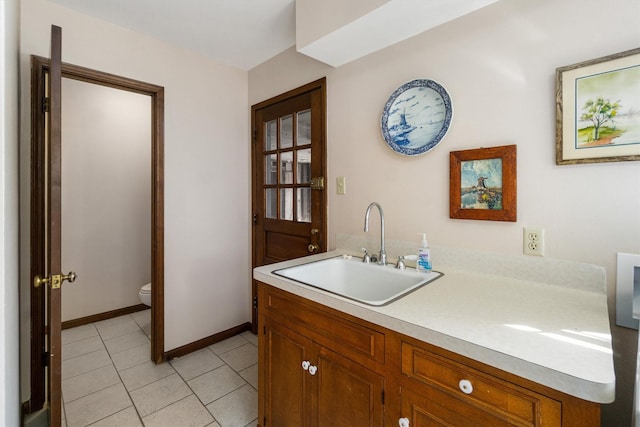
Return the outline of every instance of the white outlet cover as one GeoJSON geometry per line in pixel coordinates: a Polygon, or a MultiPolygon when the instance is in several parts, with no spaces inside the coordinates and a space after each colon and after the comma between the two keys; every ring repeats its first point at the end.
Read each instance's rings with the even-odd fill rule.
{"type": "Polygon", "coordinates": [[[639,329],[640,321],[633,316],[634,279],[634,271],[637,271],[640,266],[640,255],[636,254],[617,253],[617,270],[616,293],[616,325],[634,329],[639,329]]]}

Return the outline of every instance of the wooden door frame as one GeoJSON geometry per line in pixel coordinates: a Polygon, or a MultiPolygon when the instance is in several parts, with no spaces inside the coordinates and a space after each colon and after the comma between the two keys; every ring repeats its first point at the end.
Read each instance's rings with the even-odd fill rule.
{"type": "MultiPolygon", "coordinates": [[[[257,143],[257,130],[255,129],[256,111],[289,99],[294,98],[308,92],[319,90],[322,105],[320,118],[321,122],[320,128],[323,151],[321,169],[323,175],[326,179],[327,173],[326,110],[327,105],[326,98],[326,77],[322,78],[276,96],[253,105],[251,108],[251,139],[252,185],[251,189],[252,229],[251,241],[252,269],[256,267],[255,241],[256,237],[256,196],[258,189],[256,184],[260,178],[257,175],[258,168],[254,164],[262,159],[256,159],[254,153],[254,144],[257,143]]],[[[322,224],[319,238],[321,242],[328,242],[327,237],[327,191],[326,189],[321,192],[322,214],[322,224]]],[[[258,325],[257,312],[257,286],[256,281],[252,279],[252,331],[256,334],[258,325]]],[[[324,251],[328,250],[325,246],[324,251]]]]}
{"type": "MultiPolygon", "coordinates": [[[[164,351],[164,88],[159,86],[62,62],[62,77],[150,96],[152,105],[151,154],[151,279],[153,286],[151,312],[151,343],[150,358],[155,363],[161,363],[165,360],[164,351]]],[[[31,60],[31,143],[30,268],[31,278],[45,273],[44,256],[45,225],[44,220],[45,207],[43,202],[46,188],[42,185],[47,162],[44,156],[45,130],[44,100],[45,96],[45,75],[49,70],[49,59],[32,55],[31,60]]],[[[45,402],[44,388],[45,368],[42,357],[45,351],[45,338],[47,331],[44,325],[45,307],[45,286],[37,288],[30,286],[31,318],[31,354],[30,358],[31,380],[31,394],[28,412],[39,410],[45,402]]]]}

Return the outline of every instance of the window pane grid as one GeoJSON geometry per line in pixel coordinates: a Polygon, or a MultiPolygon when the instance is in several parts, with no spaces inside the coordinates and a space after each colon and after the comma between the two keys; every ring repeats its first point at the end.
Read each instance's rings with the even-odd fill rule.
{"type": "Polygon", "coordinates": [[[310,110],[303,110],[265,122],[264,166],[265,170],[264,180],[265,210],[265,217],[290,221],[311,223],[311,201],[310,176],[311,148],[304,147],[310,145],[310,110]]]}

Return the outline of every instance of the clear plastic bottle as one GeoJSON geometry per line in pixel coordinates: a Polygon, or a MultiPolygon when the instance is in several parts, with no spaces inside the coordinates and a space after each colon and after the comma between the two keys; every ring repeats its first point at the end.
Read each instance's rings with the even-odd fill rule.
{"type": "Polygon", "coordinates": [[[432,263],[430,249],[426,237],[426,233],[417,233],[422,236],[421,246],[418,250],[416,266],[416,270],[420,272],[429,273],[432,271],[432,263]]]}

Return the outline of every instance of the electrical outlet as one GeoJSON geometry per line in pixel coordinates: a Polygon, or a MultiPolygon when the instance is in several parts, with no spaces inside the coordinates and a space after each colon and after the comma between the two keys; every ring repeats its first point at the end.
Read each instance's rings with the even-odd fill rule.
{"type": "Polygon", "coordinates": [[[346,178],[343,176],[339,177],[337,177],[336,181],[337,185],[336,187],[337,193],[338,195],[342,195],[346,194],[346,178]]]}
{"type": "Polygon", "coordinates": [[[544,229],[535,227],[525,227],[523,235],[523,252],[525,255],[544,256],[544,229]]]}

